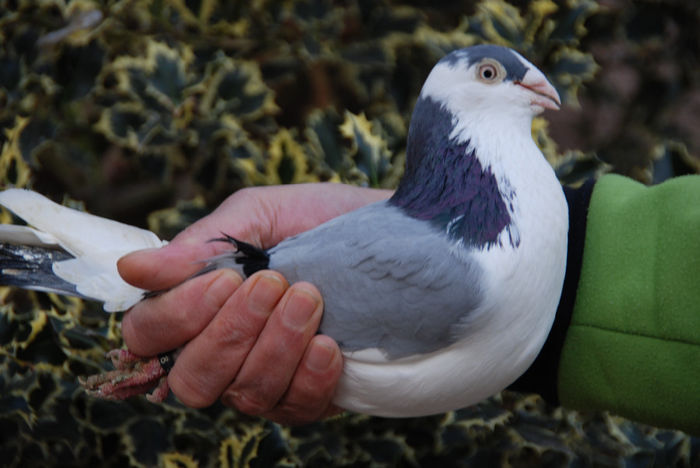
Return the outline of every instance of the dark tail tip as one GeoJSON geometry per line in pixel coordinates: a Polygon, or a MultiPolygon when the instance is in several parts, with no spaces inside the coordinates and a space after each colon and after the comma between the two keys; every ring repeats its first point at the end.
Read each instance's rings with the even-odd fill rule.
{"type": "Polygon", "coordinates": [[[222,233],[222,237],[209,240],[209,242],[225,242],[233,245],[236,249],[236,255],[235,259],[236,263],[242,265],[244,274],[248,277],[258,271],[263,270],[268,268],[270,259],[269,255],[266,251],[251,244],[239,240],[227,234],[222,233]]]}

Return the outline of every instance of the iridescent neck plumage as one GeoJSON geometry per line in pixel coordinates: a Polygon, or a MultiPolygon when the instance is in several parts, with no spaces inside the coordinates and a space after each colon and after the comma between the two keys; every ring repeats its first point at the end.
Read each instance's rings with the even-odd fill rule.
{"type": "MultiPolygon", "coordinates": [[[[469,140],[460,140],[452,136],[455,118],[452,113],[430,97],[421,97],[416,104],[409,132],[406,170],[398,189],[389,202],[403,210],[407,215],[430,222],[456,241],[475,247],[489,247],[499,243],[500,234],[511,225],[512,221],[508,204],[512,204],[515,194],[509,193],[504,196],[497,180],[490,167],[483,166],[469,140]]],[[[515,247],[518,240],[509,235],[509,243],[515,247]]]]}

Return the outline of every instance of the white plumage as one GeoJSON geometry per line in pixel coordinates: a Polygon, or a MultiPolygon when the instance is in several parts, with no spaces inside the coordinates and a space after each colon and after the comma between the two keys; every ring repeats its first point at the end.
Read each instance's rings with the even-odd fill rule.
{"type": "Polygon", "coordinates": [[[0,192],[0,204],[11,210],[35,229],[23,226],[0,225],[0,242],[49,247],[59,246],[76,258],[55,263],[52,269],[57,276],[74,285],[81,295],[104,303],[105,310],[109,312],[122,311],[131,307],[142,299],[144,291],[123,281],[118,273],[117,262],[120,257],[137,250],[164,246],[165,242],[149,231],[68,208],[58,204],[31,190],[10,189],[0,192]]]}

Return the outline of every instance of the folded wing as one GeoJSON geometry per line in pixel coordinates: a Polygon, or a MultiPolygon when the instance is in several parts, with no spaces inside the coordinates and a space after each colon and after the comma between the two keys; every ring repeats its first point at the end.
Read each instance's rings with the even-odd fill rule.
{"type": "Polygon", "coordinates": [[[464,336],[466,327],[473,322],[481,300],[479,280],[480,266],[463,247],[457,248],[452,241],[429,224],[404,215],[399,209],[380,201],[335,219],[315,229],[286,240],[270,250],[270,268],[280,271],[290,282],[309,281],[318,286],[325,300],[325,309],[320,331],[336,339],[345,353],[376,348],[384,356],[391,359],[434,351],[464,336]]]}

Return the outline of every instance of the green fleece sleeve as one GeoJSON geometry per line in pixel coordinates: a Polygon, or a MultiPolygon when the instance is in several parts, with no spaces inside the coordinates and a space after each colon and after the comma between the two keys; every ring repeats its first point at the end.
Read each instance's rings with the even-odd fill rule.
{"type": "Polygon", "coordinates": [[[597,182],[590,202],[581,275],[570,328],[567,332],[559,366],[558,388],[561,401],[565,406],[581,409],[604,410],[658,426],[679,428],[700,435],[700,176],[680,177],[651,188],[623,177],[608,174],[597,182]]]}

